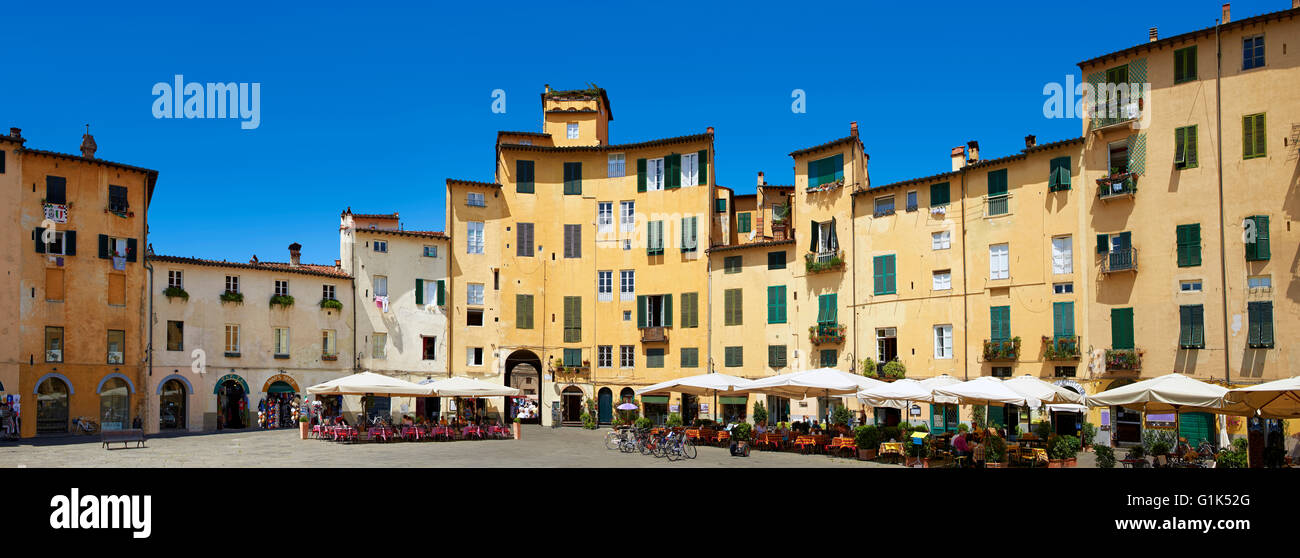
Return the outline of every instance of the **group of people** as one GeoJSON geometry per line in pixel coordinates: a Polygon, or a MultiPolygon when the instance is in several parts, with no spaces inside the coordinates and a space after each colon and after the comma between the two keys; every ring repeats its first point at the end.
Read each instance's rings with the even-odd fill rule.
{"type": "Polygon", "coordinates": [[[964,466],[982,467],[985,462],[985,441],[987,436],[1005,437],[1005,429],[996,429],[990,428],[985,431],[962,431],[952,438],[951,445],[954,457],[965,457],[969,460],[964,466]]]}

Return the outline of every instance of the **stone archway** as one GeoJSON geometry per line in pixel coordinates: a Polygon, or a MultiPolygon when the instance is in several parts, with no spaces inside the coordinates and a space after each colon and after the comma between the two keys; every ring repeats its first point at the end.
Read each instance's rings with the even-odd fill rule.
{"type": "Polygon", "coordinates": [[[512,420],[517,417],[525,424],[541,424],[541,411],[544,407],[542,397],[541,358],[531,350],[520,349],[514,351],[507,356],[505,363],[505,385],[519,389],[523,392],[524,396],[507,398],[507,420],[512,420]]]}

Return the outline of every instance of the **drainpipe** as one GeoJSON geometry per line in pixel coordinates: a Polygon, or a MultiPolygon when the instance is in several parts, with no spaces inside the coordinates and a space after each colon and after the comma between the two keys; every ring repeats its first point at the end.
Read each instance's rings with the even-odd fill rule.
{"type": "Polygon", "coordinates": [[[969,343],[969,332],[970,328],[968,306],[969,306],[967,262],[967,249],[968,249],[965,213],[966,197],[965,181],[967,172],[964,165],[960,175],[960,198],[962,206],[960,215],[961,227],[961,238],[962,290],[961,294],[962,300],[963,322],[963,356],[962,360],[963,370],[963,380],[969,380],[969,362],[970,358],[969,343]]]}
{"type": "MultiPolygon", "coordinates": [[[[153,351],[153,319],[154,269],[150,260],[148,237],[148,204],[150,200],[146,199],[142,220],[142,236],[145,244],[141,259],[143,267],[148,270],[149,293],[148,300],[148,313],[144,325],[147,329],[148,342],[146,346],[148,377],[152,377],[153,365],[152,355],[153,351]]],[[[144,399],[144,413],[147,418],[150,402],[147,387],[141,395],[144,399]]],[[[137,376],[137,384],[143,387],[148,385],[144,378],[137,376]]],[[[147,179],[144,193],[147,199],[149,190],[148,179],[147,179]]],[[[142,417],[143,426],[146,430],[150,421],[142,417]]]]}
{"type": "Polygon", "coordinates": [[[1230,381],[1229,326],[1228,316],[1229,312],[1227,291],[1228,287],[1226,272],[1226,219],[1224,209],[1223,175],[1221,81],[1222,49],[1220,39],[1220,33],[1221,21],[1216,20],[1216,145],[1218,154],[1216,164],[1218,179],[1218,204],[1219,214],[1221,290],[1223,309],[1223,330],[1224,344],[1223,353],[1225,382],[1230,381]]]}

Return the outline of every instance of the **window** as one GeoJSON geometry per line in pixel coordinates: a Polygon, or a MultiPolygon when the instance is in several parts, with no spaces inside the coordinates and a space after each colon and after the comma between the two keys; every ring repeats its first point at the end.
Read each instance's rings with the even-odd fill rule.
{"type": "Polygon", "coordinates": [[[385,276],[377,275],[372,278],[374,297],[388,297],[387,284],[387,277],[385,276]]]}
{"type": "Polygon", "coordinates": [[[65,282],[64,269],[60,268],[45,268],[45,299],[48,301],[55,301],[60,302],[65,300],[65,282]]]}
{"type": "Polygon", "coordinates": [[[225,293],[239,293],[240,291],[239,276],[233,276],[227,275],[225,278],[225,293]]]}
{"type": "MultiPolygon", "coordinates": [[[[322,334],[321,338],[322,342],[322,357],[337,357],[336,330],[322,330],[322,334]]],[[[428,356],[431,345],[427,342],[430,338],[426,340],[426,359],[432,360],[432,357],[428,356]]]]}
{"type": "Polygon", "coordinates": [[[605,302],[612,301],[612,271],[597,271],[597,298],[598,302],[605,302]]]}
{"type": "Polygon", "coordinates": [[[64,331],[62,327],[45,327],[45,362],[50,363],[59,363],[63,362],[64,337],[64,331]]]}
{"type": "Polygon", "coordinates": [[[479,367],[483,366],[483,347],[467,347],[467,365],[470,366],[479,367]]]}
{"type": "Polygon", "coordinates": [[[816,188],[825,184],[830,184],[843,181],[844,177],[843,160],[843,154],[838,154],[833,156],[807,162],[808,188],[816,188]]]}
{"type": "Polygon", "coordinates": [[[125,330],[107,330],[107,349],[106,360],[107,364],[124,364],[125,334],[125,330]]]}
{"type": "Polygon", "coordinates": [[[1243,159],[1266,157],[1266,114],[1260,112],[1259,114],[1247,115],[1243,117],[1243,159]]]}
{"type": "Polygon", "coordinates": [[[1174,51],[1174,84],[1197,80],[1197,47],[1195,45],[1180,49],[1174,51]]]}
{"type": "Polygon", "coordinates": [[[521,294],[516,294],[516,329],[533,329],[533,305],[534,299],[533,295],[521,294]]]}
{"type": "Polygon", "coordinates": [[[1068,236],[1052,238],[1053,274],[1072,274],[1073,268],[1072,237],[1068,236]]]}
{"type": "Polygon", "coordinates": [[[483,325],[484,321],[484,312],[482,308],[476,309],[472,308],[466,310],[466,325],[469,326],[479,327],[483,325]]]}
{"type": "Polygon", "coordinates": [[[1243,38],[1243,56],[1242,69],[1246,70],[1264,66],[1265,62],[1265,52],[1264,37],[1262,34],[1243,38]]]}
{"type": "Polygon", "coordinates": [[[646,368],[664,368],[664,349],[660,348],[655,348],[653,349],[646,349],[646,368]]]}
{"type": "Polygon", "coordinates": [[[918,193],[915,191],[910,191],[906,193],[906,211],[911,212],[918,210],[918,193]]]}
{"type": "Polygon", "coordinates": [[[823,349],[819,351],[819,358],[820,366],[825,367],[833,367],[836,365],[838,357],[838,351],[835,349],[823,349]]]}
{"type": "Polygon", "coordinates": [[[326,284],[322,286],[322,298],[326,300],[337,300],[336,295],[336,287],[333,285],[326,284]]]}
{"type": "Polygon", "coordinates": [[[425,245],[423,248],[423,256],[426,257],[437,258],[437,246],[429,245],[425,245]]]}
{"type": "Polygon", "coordinates": [[[273,329],[274,357],[288,357],[290,348],[289,341],[289,328],[285,327],[277,327],[273,329]]]}
{"type": "Polygon", "coordinates": [[[432,361],[437,359],[436,358],[437,337],[432,337],[426,336],[421,338],[422,342],[422,360],[432,361]]]}
{"type": "Polygon", "coordinates": [[[1179,307],[1180,313],[1180,325],[1179,348],[1186,349],[1205,349],[1204,338],[1204,328],[1203,305],[1183,305],[1179,307]]]}
{"type": "Polygon", "coordinates": [[[989,250],[990,254],[990,279],[1009,279],[1009,244],[1001,244],[991,245],[989,250]]]}
{"type": "Polygon", "coordinates": [[[681,307],[680,311],[681,317],[681,322],[680,327],[685,328],[697,328],[699,324],[698,315],[698,292],[681,293],[681,307]]]}
{"type": "Polygon", "coordinates": [[[484,223],[471,221],[467,223],[467,246],[466,250],[468,254],[484,254],[484,223]]]}
{"type": "Polygon", "coordinates": [[[991,368],[991,376],[998,378],[1012,378],[1012,367],[1006,366],[996,366],[991,368]]]}
{"type": "Polygon", "coordinates": [[[652,221],[647,223],[647,256],[664,255],[664,242],[663,221],[652,221]]]}
{"type": "Polygon", "coordinates": [[[773,252],[768,252],[767,257],[767,269],[770,270],[786,269],[786,263],[787,255],[786,251],[775,251],[773,252]]]}
{"type": "Polygon", "coordinates": [[[932,233],[932,250],[943,250],[950,249],[951,245],[951,231],[941,231],[932,233]]]}
{"type": "Polygon", "coordinates": [[[672,299],[671,295],[646,295],[637,297],[637,328],[658,327],[672,327],[672,299]]]}
{"type": "Polygon", "coordinates": [[[564,258],[581,258],[582,252],[582,240],[581,225],[575,224],[565,224],[563,229],[564,231],[564,258]]]}
{"type": "Polygon", "coordinates": [[[376,240],[372,242],[373,251],[381,253],[387,253],[388,249],[388,243],[389,242],[385,241],[376,240]]]}
{"type": "Polygon", "coordinates": [[[874,201],[874,216],[879,217],[893,215],[895,212],[894,196],[886,196],[884,197],[876,198],[874,201]]]}
{"type": "Polygon", "coordinates": [[[620,203],[620,227],[622,232],[634,232],[635,228],[635,203],[631,201],[624,201],[620,203]]]}
{"type": "Polygon", "coordinates": [[[1273,305],[1271,301],[1248,302],[1248,346],[1252,348],[1272,348],[1274,344],[1273,317],[1273,305]]]}
{"type": "Polygon", "coordinates": [[[577,343],[582,341],[582,301],[581,297],[573,296],[565,296],[563,303],[564,333],[563,340],[567,343],[577,343]]]}
{"type": "Polygon", "coordinates": [[[768,345],[768,366],[774,368],[783,368],[788,365],[787,354],[787,345],[768,345]]]}
{"type": "Polygon", "coordinates": [[[743,346],[730,346],[724,348],[724,367],[743,367],[743,346]]]}
{"type": "Polygon", "coordinates": [[[818,300],[818,312],[817,323],[825,325],[834,325],[838,324],[837,312],[838,313],[837,293],[819,295],[818,300]]]}
{"type": "Polygon", "coordinates": [[[741,272],[743,263],[743,256],[729,256],[724,259],[724,274],[735,274],[741,272]]]}
{"type": "Polygon", "coordinates": [[[1077,366],[1055,366],[1054,377],[1076,377],[1077,366]]]}
{"type": "Polygon", "coordinates": [[[183,321],[169,321],[167,323],[167,332],[166,351],[183,351],[184,325],[183,321]]]}
{"type": "Polygon", "coordinates": [[[784,324],[787,320],[786,293],[786,287],[783,285],[767,287],[767,324],[784,324]]]}
{"type": "Polygon", "coordinates": [[[877,348],[877,358],[878,366],[883,367],[883,365],[897,357],[897,332],[896,328],[876,328],[877,348]]]}
{"type": "Polygon", "coordinates": [[[993,341],[1007,341],[1011,339],[1010,328],[1010,306],[995,306],[990,308],[990,339],[993,341]]]}
{"type": "Polygon", "coordinates": [[[751,223],[751,212],[742,212],[737,214],[737,233],[746,234],[750,232],[752,228],[751,223]]]}
{"type": "Polygon", "coordinates": [[[680,366],[683,368],[699,368],[699,349],[692,347],[690,348],[684,348],[680,349],[680,366]]]}
{"type": "Polygon", "coordinates": [[[612,202],[598,202],[598,218],[597,223],[598,229],[598,233],[608,233],[613,231],[613,215],[612,202]]]}
{"type": "Polygon", "coordinates": [[[567,367],[582,367],[582,351],[578,348],[563,348],[563,364],[567,367]]]}
{"type": "Polygon", "coordinates": [[[469,305],[483,306],[484,302],[484,284],[476,283],[467,283],[466,287],[467,303],[469,305]]]}
{"type": "Polygon", "coordinates": [[[646,184],[645,191],[660,191],[664,189],[666,176],[665,167],[665,158],[657,158],[647,160],[646,179],[646,184]]]}
{"type": "Polygon", "coordinates": [[[633,345],[620,345],[620,368],[634,368],[634,359],[635,349],[633,345]]]}
{"type": "Polygon", "coordinates": [[[566,130],[567,135],[567,139],[579,139],[579,123],[567,123],[566,130]]]}
{"type": "Polygon", "coordinates": [[[517,193],[535,193],[535,165],[534,161],[528,160],[516,160],[516,189],[517,193]]]}
{"type": "Polygon", "coordinates": [[[626,174],[625,162],[627,157],[622,153],[608,154],[608,177],[613,178],[624,177],[626,174]]]}
{"type": "Polygon", "coordinates": [[[1054,294],[1069,294],[1074,292],[1073,286],[1073,282],[1063,282],[1059,283],[1053,283],[1053,290],[1054,294]]]}
{"type": "Polygon", "coordinates": [[[1180,282],[1180,292],[1202,292],[1203,288],[1202,280],[1184,280],[1180,282]]]}
{"type": "Polygon", "coordinates": [[[1049,191],[1066,191],[1070,189],[1071,179],[1071,162],[1069,156],[1052,158],[1049,164],[1049,191]]]}
{"type": "Polygon", "coordinates": [[[1133,308],[1111,308],[1112,349],[1124,349],[1122,350],[1134,349],[1135,345],[1133,323],[1133,308]]]}
{"type": "MultiPolygon", "coordinates": [[[[1128,139],[1108,144],[1108,164],[1111,174],[1116,174],[1128,172],[1129,168],[1129,158],[1128,139]]],[[[1120,188],[1117,184],[1114,188],[1120,188]]]]}
{"type": "Polygon", "coordinates": [[[932,290],[938,291],[947,290],[951,290],[951,270],[939,270],[932,273],[932,290]]]}
{"type": "Polygon", "coordinates": [[[278,296],[289,296],[289,281],[285,280],[276,280],[274,284],[274,294],[278,296]]]}
{"type": "Polygon", "coordinates": [[[375,359],[386,359],[386,347],[387,333],[377,332],[373,334],[372,341],[372,357],[375,359]]]}
{"type": "Polygon", "coordinates": [[[635,270],[620,270],[620,301],[631,301],[635,300],[635,270]]]}
{"type": "Polygon", "coordinates": [[[937,325],[933,327],[934,335],[934,359],[953,359],[953,350],[952,325],[937,325]]]}
{"type": "Polygon", "coordinates": [[[945,182],[930,185],[930,207],[944,206],[950,204],[950,188],[949,183],[945,182]]]}
{"type": "Polygon", "coordinates": [[[895,255],[891,254],[890,255],[876,256],[873,259],[873,291],[875,295],[892,294],[896,294],[896,278],[895,255]]]}
{"type": "Polygon", "coordinates": [[[168,282],[167,284],[169,288],[183,288],[183,271],[175,270],[168,270],[168,282]]]}
{"type": "Polygon", "coordinates": [[[1054,324],[1053,335],[1055,339],[1072,338],[1075,336],[1074,320],[1074,307],[1073,302],[1055,302],[1053,305],[1053,322],[1054,324]]]}
{"type": "Polygon", "coordinates": [[[1245,252],[1247,261],[1265,261],[1270,259],[1271,255],[1269,225],[1269,217],[1265,215],[1257,215],[1247,218],[1243,224],[1245,228],[1245,252]]]}
{"type": "Polygon", "coordinates": [[[728,289],[724,291],[724,325],[730,326],[743,324],[743,293],[742,289],[728,289]]]}
{"type": "Polygon", "coordinates": [[[1000,170],[991,171],[987,174],[988,194],[986,215],[991,216],[1003,215],[1009,213],[1007,176],[1008,172],[1005,168],[1000,170]]]}
{"type": "Polygon", "coordinates": [[[225,324],[224,339],[224,346],[225,356],[238,356],[240,351],[240,328],[238,324],[225,324]]]}
{"type": "Polygon", "coordinates": [[[43,203],[52,204],[67,204],[66,193],[66,180],[64,177],[52,176],[46,176],[46,195],[43,203]]]}
{"type": "Polygon", "coordinates": [[[689,153],[680,155],[681,175],[681,185],[685,187],[691,187],[703,184],[699,170],[699,153],[689,153]]]}
{"type": "Polygon", "coordinates": [[[47,244],[43,240],[44,234],[46,229],[38,227],[35,230],[34,236],[35,240],[35,249],[37,253],[44,253],[50,255],[75,255],[76,249],[76,231],[53,231],[53,241],[47,244]]]}
{"type": "Polygon", "coordinates": [[[1175,129],[1175,168],[1181,169],[1194,168],[1198,166],[1197,154],[1197,126],[1180,127],[1175,129]]]}
{"type": "Polygon", "coordinates": [[[1200,224],[1191,224],[1180,225],[1176,227],[1177,261],[1178,267],[1195,267],[1201,265],[1201,245],[1200,224]]]}
{"type": "Polygon", "coordinates": [[[469,192],[467,194],[466,205],[473,207],[486,207],[484,194],[480,192],[469,192]]]}
{"type": "Polygon", "coordinates": [[[716,198],[715,201],[715,213],[723,213],[727,212],[727,198],[716,198]]]}
{"type": "Polygon", "coordinates": [[[612,368],[612,345],[599,345],[596,349],[597,356],[596,361],[597,368],[612,368]]]}
{"type": "Polygon", "coordinates": [[[698,218],[694,216],[682,218],[681,233],[681,251],[685,253],[691,253],[695,252],[698,246],[698,218]]]}
{"type": "Polygon", "coordinates": [[[1259,276],[1252,276],[1248,277],[1247,285],[1249,290],[1262,289],[1270,290],[1272,286],[1271,281],[1271,276],[1267,275],[1261,275],[1259,276]]]}
{"type": "Polygon", "coordinates": [[[516,224],[516,253],[517,257],[533,257],[535,252],[534,245],[534,224],[521,222],[516,224]]]}

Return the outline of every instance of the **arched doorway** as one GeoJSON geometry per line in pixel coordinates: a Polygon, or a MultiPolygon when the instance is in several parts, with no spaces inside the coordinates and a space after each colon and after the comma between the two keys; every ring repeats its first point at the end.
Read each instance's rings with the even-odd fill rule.
{"type": "Polygon", "coordinates": [[[47,378],[38,385],[36,394],[37,406],[37,434],[44,434],[67,433],[69,424],[69,398],[70,390],[68,384],[60,378],[51,376],[47,378]]]}
{"type": "Polygon", "coordinates": [[[532,351],[522,349],[512,352],[506,359],[505,385],[522,390],[523,396],[507,398],[509,414],[507,423],[518,417],[523,424],[540,424],[542,403],[541,396],[542,379],[541,374],[542,365],[539,357],[532,351]]]}
{"type": "Polygon", "coordinates": [[[186,425],[186,410],[187,393],[185,385],[179,379],[170,379],[163,383],[159,392],[159,429],[184,429],[186,425]]]}
{"type": "Polygon", "coordinates": [[[218,402],[218,420],[217,425],[218,429],[241,429],[247,427],[246,412],[248,405],[246,383],[238,376],[232,374],[223,377],[218,382],[215,390],[218,402]]]}
{"type": "Polygon", "coordinates": [[[613,396],[612,391],[607,387],[599,389],[598,396],[598,425],[608,425],[612,423],[613,413],[613,396]]]}
{"type": "Polygon", "coordinates": [[[561,395],[562,407],[562,424],[566,426],[580,426],[584,393],[581,389],[575,386],[569,386],[563,390],[561,395]]]}
{"type": "Polygon", "coordinates": [[[298,397],[296,393],[296,386],[285,380],[273,378],[265,387],[266,398],[259,406],[260,421],[263,428],[290,428],[296,426],[296,419],[293,415],[295,399],[298,397]]]}
{"type": "Polygon", "coordinates": [[[129,414],[130,391],[127,383],[123,378],[111,377],[104,380],[99,390],[100,402],[99,415],[101,428],[105,430],[120,430],[130,427],[129,414]]]}

